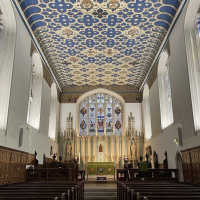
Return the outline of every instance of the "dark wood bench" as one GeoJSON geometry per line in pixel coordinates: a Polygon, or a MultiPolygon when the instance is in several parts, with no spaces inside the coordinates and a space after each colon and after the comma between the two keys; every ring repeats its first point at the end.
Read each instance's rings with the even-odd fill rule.
{"type": "Polygon", "coordinates": [[[117,192],[118,200],[122,200],[149,199],[180,199],[184,196],[183,200],[184,199],[198,199],[200,196],[200,188],[199,188],[195,186],[182,184],[174,183],[163,183],[162,181],[159,185],[157,182],[137,182],[139,183],[133,182],[122,182],[118,181],[117,192]]]}
{"type": "Polygon", "coordinates": [[[27,169],[26,172],[26,181],[70,181],[69,176],[70,178],[70,174],[72,174],[72,169],[70,168],[45,168],[43,169],[27,169]]]}
{"type": "Polygon", "coordinates": [[[37,182],[39,183],[34,182],[28,183],[24,183],[9,185],[1,186],[0,189],[0,199],[30,199],[37,199],[39,200],[41,196],[41,199],[57,199],[78,200],[82,200],[84,197],[84,181],[80,182],[51,182],[37,182]]]}

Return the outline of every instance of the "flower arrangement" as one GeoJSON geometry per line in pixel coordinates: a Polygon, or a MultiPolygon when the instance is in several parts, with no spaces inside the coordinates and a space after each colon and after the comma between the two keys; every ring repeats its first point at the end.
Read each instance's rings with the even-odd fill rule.
{"type": "Polygon", "coordinates": [[[74,163],[77,163],[79,160],[79,158],[76,154],[73,160],[74,160],[74,163]]]}
{"type": "Polygon", "coordinates": [[[124,160],[123,158],[124,162],[124,163],[128,163],[129,159],[127,155],[124,155],[124,160]]]}

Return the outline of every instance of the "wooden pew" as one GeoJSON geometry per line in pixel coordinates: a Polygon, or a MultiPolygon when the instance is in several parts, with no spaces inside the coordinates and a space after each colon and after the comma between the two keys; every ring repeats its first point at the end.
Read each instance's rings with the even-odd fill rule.
{"type": "Polygon", "coordinates": [[[27,169],[26,172],[26,180],[29,181],[62,181],[69,181],[69,178],[68,178],[72,172],[72,169],[62,168],[47,168],[43,169],[27,169]]]}
{"type": "Polygon", "coordinates": [[[55,196],[55,192],[59,194],[63,193],[61,192],[66,192],[66,190],[70,190],[71,192],[71,198],[74,200],[78,199],[82,200],[84,197],[84,181],[80,182],[64,182],[66,183],[60,182],[41,182],[35,183],[37,182],[24,183],[9,185],[4,187],[0,187],[0,194],[4,194],[8,193],[8,191],[12,190],[12,193],[19,192],[23,193],[25,189],[26,193],[27,194],[31,193],[35,193],[37,192],[39,194],[45,191],[52,194],[53,192],[55,196]]]}
{"type": "Polygon", "coordinates": [[[139,169],[128,169],[128,174],[130,174],[129,179],[131,181],[142,181],[141,178],[142,178],[148,181],[157,181],[161,182],[159,181],[172,182],[178,182],[178,169],[148,169],[148,172],[140,172],[139,169]],[[161,174],[161,172],[167,174],[165,173],[169,172],[169,175],[173,172],[175,176],[176,177],[168,177],[163,176],[157,177],[157,174],[161,174]],[[143,175],[140,177],[136,177],[136,174],[138,174],[140,173],[143,175]],[[148,175],[149,176],[145,177],[145,173],[149,174],[148,175]],[[152,174],[150,178],[149,175],[150,174],[152,174]]]}
{"type": "Polygon", "coordinates": [[[190,186],[182,184],[180,184],[174,183],[176,184],[168,183],[164,183],[158,184],[154,182],[148,183],[149,182],[143,183],[140,182],[136,184],[136,182],[131,184],[130,182],[119,182],[118,180],[118,187],[117,191],[118,199],[122,200],[143,199],[146,195],[145,200],[147,196],[149,200],[150,199],[163,199],[162,196],[163,196],[167,199],[181,199],[184,195],[184,199],[198,199],[200,196],[200,188],[194,186],[190,186]]]}

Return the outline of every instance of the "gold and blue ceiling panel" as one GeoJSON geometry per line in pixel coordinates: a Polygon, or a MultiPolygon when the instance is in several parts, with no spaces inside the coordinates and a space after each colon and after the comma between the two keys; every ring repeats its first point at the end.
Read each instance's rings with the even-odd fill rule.
{"type": "Polygon", "coordinates": [[[71,85],[133,85],[137,88],[140,88],[159,50],[163,40],[174,19],[183,0],[13,0],[24,14],[51,68],[59,83],[61,88],[71,85]]]}

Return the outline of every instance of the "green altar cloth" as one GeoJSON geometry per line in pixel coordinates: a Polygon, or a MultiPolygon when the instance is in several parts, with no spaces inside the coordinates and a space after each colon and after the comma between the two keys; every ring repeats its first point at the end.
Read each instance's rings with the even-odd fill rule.
{"type": "MultiPolygon", "coordinates": [[[[106,168],[106,174],[109,175],[114,175],[114,162],[88,162],[88,174],[91,175],[96,175],[97,173],[97,168],[102,168],[100,167],[105,168],[106,168]]],[[[98,173],[99,175],[99,172],[98,173]]]]}

